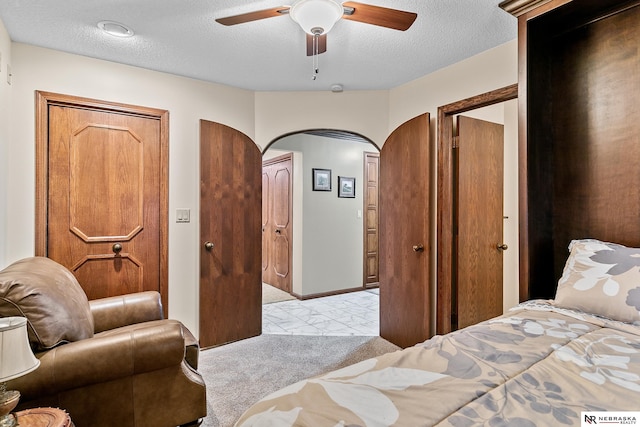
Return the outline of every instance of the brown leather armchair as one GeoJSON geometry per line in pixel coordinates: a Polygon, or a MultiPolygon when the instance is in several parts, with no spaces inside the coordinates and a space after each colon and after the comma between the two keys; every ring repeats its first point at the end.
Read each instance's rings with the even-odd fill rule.
{"type": "Polygon", "coordinates": [[[8,387],[21,393],[20,404],[16,410],[43,406],[62,408],[69,413],[76,427],[174,427],[180,425],[197,425],[206,414],[206,391],[204,381],[197,371],[199,349],[197,341],[187,328],[178,321],[164,319],[159,293],[146,292],[89,301],[74,277],[67,269],[47,258],[35,257],[21,260],[0,271],[0,316],[27,316],[30,342],[41,364],[35,371],[8,383],[8,387]]]}

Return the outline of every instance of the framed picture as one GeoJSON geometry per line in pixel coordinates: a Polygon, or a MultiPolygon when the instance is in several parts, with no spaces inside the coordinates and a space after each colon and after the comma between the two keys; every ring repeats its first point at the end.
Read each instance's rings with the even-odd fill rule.
{"type": "Polygon", "coordinates": [[[331,191],[331,170],[326,169],[312,168],[313,176],[313,191],[331,191]]]}
{"type": "Polygon", "coordinates": [[[355,198],[355,178],[351,177],[346,177],[338,176],[338,197],[347,198],[355,198]]]}

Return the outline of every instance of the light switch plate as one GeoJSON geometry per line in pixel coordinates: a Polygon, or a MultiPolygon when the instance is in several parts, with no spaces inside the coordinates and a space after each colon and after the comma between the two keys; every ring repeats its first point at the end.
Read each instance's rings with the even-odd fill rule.
{"type": "Polygon", "coordinates": [[[189,223],[190,221],[190,209],[185,208],[181,208],[176,210],[176,222],[179,223],[189,223]]]}

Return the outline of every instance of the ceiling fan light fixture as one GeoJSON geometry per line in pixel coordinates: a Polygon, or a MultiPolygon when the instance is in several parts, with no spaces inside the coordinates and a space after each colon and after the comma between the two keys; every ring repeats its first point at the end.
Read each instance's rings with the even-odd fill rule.
{"type": "Polygon", "coordinates": [[[292,5],[289,11],[291,18],[300,25],[305,32],[312,35],[320,35],[328,33],[334,25],[344,14],[344,9],[341,3],[334,0],[300,0],[292,5]]]}

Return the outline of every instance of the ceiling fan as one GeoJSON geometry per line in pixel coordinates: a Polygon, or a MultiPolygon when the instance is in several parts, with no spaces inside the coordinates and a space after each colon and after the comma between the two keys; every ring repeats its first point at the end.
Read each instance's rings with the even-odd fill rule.
{"type": "Polygon", "coordinates": [[[307,40],[307,56],[314,56],[326,52],[326,35],[340,18],[403,31],[409,29],[417,17],[415,13],[349,1],[342,3],[336,0],[299,0],[290,6],[282,6],[216,19],[218,23],[229,26],[288,14],[305,31],[307,40]]]}

